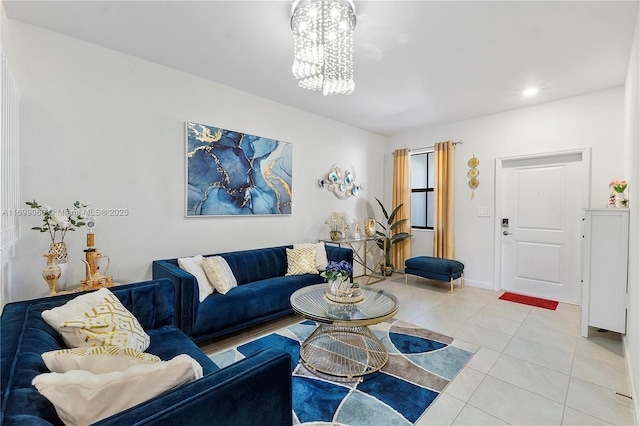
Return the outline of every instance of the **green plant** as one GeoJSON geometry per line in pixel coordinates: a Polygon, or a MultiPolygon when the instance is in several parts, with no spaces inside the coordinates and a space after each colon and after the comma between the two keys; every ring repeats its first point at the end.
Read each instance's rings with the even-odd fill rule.
{"type": "Polygon", "coordinates": [[[376,235],[380,238],[377,239],[377,244],[381,249],[385,250],[386,265],[391,265],[391,254],[392,246],[411,237],[412,235],[406,232],[401,232],[393,234],[394,230],[406,222],[407,218],[395,220],[398,212],[403,205],[403,202],[395,208],[389,216],[389,214],[381,202],[376,197],[376,200],[380,206],[386,222],[386,225],[379,221],[376,222],[382,227],[384,232],[376,231],[376,235]]]}

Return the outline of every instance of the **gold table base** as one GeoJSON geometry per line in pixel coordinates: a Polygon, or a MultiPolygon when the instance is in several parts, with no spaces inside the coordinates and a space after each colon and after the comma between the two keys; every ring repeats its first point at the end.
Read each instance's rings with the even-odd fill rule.
{"type": "Polygon", "coordinates": [[[373,373],[381,369],[388,360],[388,353],[384,345],[371,331],[367,326],[340,326],[328,324],[320,324],[316,330],[302,343],[300,351],[300,362],[313,372],[318,372],[323,374],[351,379],[373,373]]]}

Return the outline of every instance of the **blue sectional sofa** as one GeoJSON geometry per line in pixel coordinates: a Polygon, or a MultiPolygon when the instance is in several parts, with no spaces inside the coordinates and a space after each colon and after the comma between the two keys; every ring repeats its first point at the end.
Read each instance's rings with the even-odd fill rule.
{"type": "MultiPolygon", "coordinates": [[[[232,252],[217,254],[227,261],[238,283],[238,287],[231,289],[227,294],[214,293],[207,297],[203,302],[199,302],[198,286],[194,276],[179,268],[177,259],[157,260],[153,262],[152,269],[153,279],[167,278],[175,284],[179,297],[180,328],[197,343],[252,326],[279,317],[293,313],[290,304],[290,297],[293,292],[305,286],[326,282],[319,274],[285,276],[287,269],[287,258],[286,249],[293,246],[279,246],[275,247],[232,252]]],[[[326,245],[325,250],[329,261],[346,261],[353,265],[353,251],[350,249],[326,245]]]]}
{"type": "MultiPolygon", "coordinates": [[[[157,355],[164,361],[184,352],[202,364],[204,377],[98,422],[99,425],[146,425],[171,424],[194,425],[290,425],[292,409],[291,358],[287,353],[276,349],[268,349],[222,369],[218,368],[174,323],[177,316],[174,284],[164,279],[115,287],[110,289],[138,320],[151,338],[151,343],[146,352],[157,355]]],[[[2,390],[0,425],[62,425],[52,404],[30,384],[36,375],[48,372],[41,356],[43,352],[65,348],[65,344],[57,332],[42,319],[41,312],[63,304],[79,294],[71,294],[6,304],[0,318],[0,375],[2,390]]]]}

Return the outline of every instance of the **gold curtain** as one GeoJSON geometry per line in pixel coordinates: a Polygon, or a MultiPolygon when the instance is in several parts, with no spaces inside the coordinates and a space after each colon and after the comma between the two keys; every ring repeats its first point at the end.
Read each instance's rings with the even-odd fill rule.
{"type": "MultiPolygon", "coordinates": [[[[410,156],[408,149],[398,149],[394,153],[392,205],[392,209],[389,214],[399,205],[404,204],[396,215],[396,219],[401,219],[405,218],[408,220],[394,230],[394,234],[402,232],[410,233],[411,225],[411,219],[410,215],[411,211],[410,198],[411,193],[409,163],[410,156]]],[[[409,238],[392,246],[392,262],[396,269],[400,270],[404,270],[405,260],[411,257],[411,243],[409,238]]]]}
{"type": "Polygon", "coordinates": [[[434,212],[434,233],[433,256],[440,258],[454,259],[454,144],[451,140],[446,142],[436,143],[434,148],[435,154],[434,161],[435,165],[434,212]]]}

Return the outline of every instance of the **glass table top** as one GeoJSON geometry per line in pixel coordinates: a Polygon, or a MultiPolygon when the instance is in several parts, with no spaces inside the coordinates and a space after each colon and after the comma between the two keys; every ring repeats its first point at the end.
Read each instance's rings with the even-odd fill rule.
{"type": "Polygon", "coordinates": [[[397,313],[399,306],[397,298],[386,290],[363,287],[359,288],[364,292],[364,300],[353,304],[332,302],[324,296],[325,291],[329,288],[329,284],[319,284],[302,288],[293,293],[290,299],[293,310],[298,314],[313,321],[337,325],[356,326],[368,325],[381,322],[392,317],[397,313]]]}

